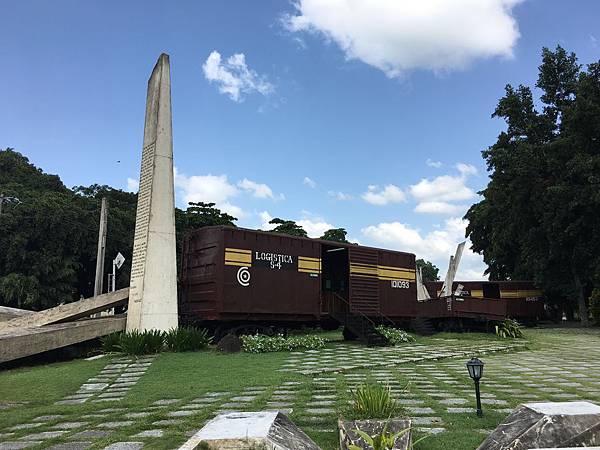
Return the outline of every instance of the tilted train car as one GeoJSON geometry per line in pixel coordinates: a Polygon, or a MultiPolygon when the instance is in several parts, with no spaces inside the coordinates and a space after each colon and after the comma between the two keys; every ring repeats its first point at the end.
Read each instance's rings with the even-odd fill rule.
{"type": "MultiPolygon", "coordinates": [[[[529,281],[454,281],[452,288],[454,304],[454,308],[461,316],[474,318],[472,312],[476,310],[472,305],[482,305],[479,309],[485,313],[484,319],[493,320],[500,320],[504,318],[516,318],[524,322],[534,322],[544,317],[544,301],[542,291],[536,288],[533,282],[529,281]]],[[[426,282],[425,284],[431,296],[438,297],[441,291],[443,282],[426,282]]]]}
{"type": "MultiPolygon", "coordinates": [[[[344,325],[346,338],[359,337],[368,341],[377,337],[372,327],[377,323],[399,324],[423,320],[462,317],[479,319],[487,317],[487,300],[473,302],[466,297],[462,303],[469,303],[471,309],[460,312],[449,307],[448,299],[434,299],[424,302],[417,301],[415,263],[415,254],[373,248],[356,245],[225,226],[200,228],[187,235],[184,241],[181,281],[180,314],[184,322],[194,322],[213,329],[217,337],[233,330],[239,333],[320,325],[325,328],[344,325]]],[[[490,320],[499,320],[507,315],[489,314],[490,320]]]]}

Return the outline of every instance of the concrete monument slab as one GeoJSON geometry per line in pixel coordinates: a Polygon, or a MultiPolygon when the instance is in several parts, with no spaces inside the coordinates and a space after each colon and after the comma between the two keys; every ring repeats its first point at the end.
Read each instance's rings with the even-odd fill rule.
{"type": "Polygon", "coordinates": [[[172,135],[170,77],[169,55],[163,54],[158,59],[148,83],[144,136],[132,261],[127,322],[127,330],[137,330],[154,329],[166,331],[178,326],[174,191],[172,135]]]}
{"type": "Polygon", "coordinates": [[[318,446],[302,431],[282,413],[275,411],[266,411],[262,412],[247,412],[241,413],[237,412],[221,414],[210,421],[184,444],[179,450],[196,450],[202,441],[217,448],[226,448],[230,449],[243,448],[253,444],[259,446],[264,445],[269,448],[280,450],[321,450],[318,446]]]}
{"type": "Polygon", "coordinates": [[[550,447],[548,448],[590,446],[600,444],[600,406],[587,402],[559,402],[557,403],[531,403],[521,405],[498,426],[478,448],[478,450],[499,450],[509,448],[513,450],[525,450],[533,448],[550,447]]]}

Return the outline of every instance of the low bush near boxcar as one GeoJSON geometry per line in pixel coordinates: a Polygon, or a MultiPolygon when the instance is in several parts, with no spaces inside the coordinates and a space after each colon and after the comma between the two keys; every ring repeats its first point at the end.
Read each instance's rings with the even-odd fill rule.
{"type": "Polygon", "coordinates": [[[351,403],[345,414],[352,420],[374,419],[388,419],[404,412],[393,397],[389,387],[376,382],[367,382],[358,387],[357,389],[351,392],[351,403]]]}
{"type": "Polygon", "coordinates": [[[164,332],[157,330],[146,330],[142,332],[135,330],[124,333],[121,334],[118,347],[121,352],[130,355],[139,355],[157,353],[163,349],[164,343],[164,332]]]}
{"type": "Polygon", "coordinates": [[[524,336],[523,334],[521,325],[515,320],[511,319],[507,319],[495,326],[496,335],[502,338],[521,338],[524,336]]]}
{"type": "Polygon", "coordinates": [[[170,351],[177,352],[183,352],[198,351],[207,348],[211,340],[207,330],[193,327],[181,327],[176,329],[172,329],[165,333],[164,338],[165,347],[170,351]]]}
{"type": "Polygon", "coordinates": [[[115,332],[105,336],[100,339],[103,353],[112,353],[121,351],[119,346],[120,344],[121,332],[115,332]]]}
{"type": "Polygon", "coordinates": [[[406,331],[399,329],[383,325],[376,326],[377,331],[387,339],[389,345],[395,346],[404,343],[413,342],[415,338],[406,332],[406,331]]]}
{"type": "Polygon", "coordinates": [[[319,349],[324,347],[326,343],[325,339],[321,337],[308,335],[302,336],[295,336],[285,337],[281,334],[270,336],[257,334],[255,335],[247,335],[241,336],[242,344],[242,348],[245,352],[254,353],[259,353],[285,351],[289,351],[301,349],[307,350],[312,349],[319,349]]]}

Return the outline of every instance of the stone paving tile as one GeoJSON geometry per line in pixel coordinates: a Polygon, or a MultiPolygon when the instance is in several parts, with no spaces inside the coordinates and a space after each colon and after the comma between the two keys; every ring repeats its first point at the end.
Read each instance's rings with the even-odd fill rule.
{"type": "Polygon", "coordinates": [[[40,416],[33,419],[32,418],[32,422],[44,422],[56,420],[61,419],[65,417],[64,415],[60,415],[56,414],[58,415],[50,415],[40,416]]]}
{"type": "Polygon", "coordinates": [[[31,429],[40,427],[44,425],[44,423],[38,422],[36,423],[26,423],[13,426],[8,429],[11,430],[16,431],[18,430],[31,429]]]}
{"type": "Polygon", "coordinates": [[[29,441],[33,441],[49,439],[53,439],[61,436],[67,432],[65,431],[48,431],[44,432],[41,432],[28,435],[20,438],[20,440],[29,441]]]}
{"type": "Polygon", "coordinates": [[[0,443],[0,450],[14,450],[28,448],[36,446],[42,443],[42,441],[8,441],[0,443]]]}
{"type": "Polygon", "coordinates": [[[69,436],[70,439],[100,439],[111,435],[113,432],[102,430],[86,430],[69,436]]]}
{"type": "Polygon", "coordinates": [[[181,402],[181,399],[163,399],[161,400],[160,400],[153,402],[154,405],[163,406],[171,405],[177,403],[181,402]]]}
{"type": "Polygon", "coordinates": [[[143,438],[158,438],[163,436],[164,432],[162,429],[152,429],[150,430],[145,430],[134,435],[134,437],[143,438]]]}
{"type": "Polygon", "coordinates": [[[63,430],[71,430],[84,427],[84,426],[88,425],[89,422],[61,422],[63,423],[58,423],[55,425],[50,428],[56,429],[63,430]]]}
{"type": "Polygon", "coordinates": [[[164,419],[166,420],[161,420],[153,422],[152,425],[159,426],[165,426],[178,425],[182,423],[183,423],[183,421],[178,419],[164,419]]]}
{"type": "Polygon", "coordinates": [[[130,426],[134,424],[134,421],[113,421],[109,422],[104,422],[97,425],[98,428],[116,429],[130,426]]]}
{"type": "Polygon", "coordinates": [[[144,445],[143,442],[118,442],[110,445],[106,447],[104,447],[104,450],[137,450],[142,449],[144,445]]]}
{"type": "Polygon", "coordinates": [[[49,446],[49,450],[86,450],[92,445],[92,441],[81,441],[77,442],[73,442],[57,444],[50,447],[49,446]]]}

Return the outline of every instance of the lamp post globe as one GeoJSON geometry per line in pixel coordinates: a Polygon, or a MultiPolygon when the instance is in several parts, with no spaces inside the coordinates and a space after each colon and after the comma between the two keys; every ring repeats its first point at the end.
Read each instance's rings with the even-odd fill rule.
{"type": "Polygon", "coordinates": [[[480,391],[480,387],[479,382],[483,375],[484,363],[474,356],[472,359],[468,361],[466,365],[469,373],[470,378],[474,380],[476,393],[477,412],[477,416],[482,417],[483,413],[481,405],[480,391]]]}
{"type": "Polygon", "coordinates": [[[474,356],[470,361],[467,362],[467,367],[469,372],[469,376],[475,381],[480,380],[483,374],[484,363],[474,356]]]}

